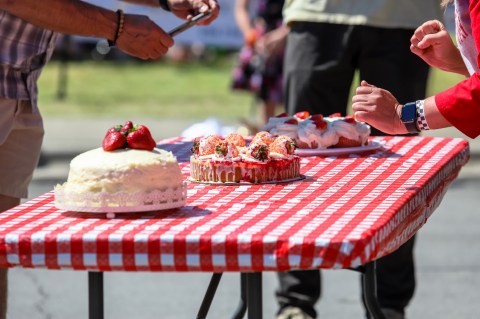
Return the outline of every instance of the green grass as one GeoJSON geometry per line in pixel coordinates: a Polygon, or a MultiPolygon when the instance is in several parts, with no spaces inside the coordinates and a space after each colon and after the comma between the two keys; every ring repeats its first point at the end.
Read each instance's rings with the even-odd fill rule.
{"type": "Polygon", "coordinates": [[[85,62],[69,63],[67,68],[66,97],[63,101],[58,99],[60,64],[55,62],[50,63],[45,69],[39,81],[39,101],[42,112],[45,116],[82,116],[89,117],[93,115],[103,117],[107,117],[113,114],[118,115],[142,114],[143,116],[157,118],[172,117],[182,117],[199,119],[214,115],[221,118],[235,118],[248,116],[251,109],[252,97],[242,92],[232,92],[230,88],[231,64],[227,63],[208,64],[190,63],[184,65],[161,63],[143,63],[133,62],[123,63],[103,62],[85,62]]]}
{"type": "MultiPolygon", "coordinates": [[[[230,85],[233,57],[228,57],[214,63],[195,63],[177,64],[162,62],[131,62],[117,63],[106,61],[73,62],[68,64],[66,98],[62,100],[57,98],[61,65],[57,62],[51,62],[45,69],[39,81],[41,112],[47,117],[102,117],[138,115],[154,118],[175,118],[202,119],[212,116],[226,120],[235,120],[239,118],[249,118],[256,116],[252,112],[253,97],[246,93],[230,90],[230,85]]],[[[432,95],[454,85],[464,77],[433,69],[429,83],[428,96],[432,95]]]]}

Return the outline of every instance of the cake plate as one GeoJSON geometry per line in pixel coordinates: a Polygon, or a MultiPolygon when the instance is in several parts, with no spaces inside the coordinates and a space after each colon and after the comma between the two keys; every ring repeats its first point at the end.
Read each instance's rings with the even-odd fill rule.
{"type": "Polygon", "coordinates": [[[187,197],[187,185],[184,181],[181,187],[173,188],[169,188],[162,190],[158,189],[150,192],[139,192],[131,194],[122,192],[112,194],[104,192],[94,193],[76,193],[71,191],[67,191],[63,185],[56,186],[54,190],[55,194],[55,206],[60,209],[71,211],[106,214],[106,218],[114,218],[117,213],[129,213],[165,210],[181,207],[185,205],[187,197]]]}

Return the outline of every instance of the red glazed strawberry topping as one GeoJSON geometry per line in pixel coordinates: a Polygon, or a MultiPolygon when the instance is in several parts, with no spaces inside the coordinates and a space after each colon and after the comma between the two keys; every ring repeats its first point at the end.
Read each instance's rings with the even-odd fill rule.
{"type": "Polygon", "coordinates": [[[323,115],[321,114],[314,114],[316,115],[312,115],[310,118],[310,120],[314,122],[318,121],[322,121],[323,119],[323,115]]]}
{"type": "Polygon", "coordinates": [[[327,130],[328,123],[324,120],[316,120],[318,121],[314,121],[315,126],[321,131],[325,130],[326,128],[327,130]]]}
{"type": "Polygon", "coordinates": [[[345,116],[345,118],[343,120],[348,123],[352,124],[356,124],[357,123],[354,117],[352,116],[345,116]]]}
{"type": "Polygon", "coordinates": [[[341,117],[341,113],[334,113],[330,115],[329,114],[329,118],[341,117]]]}
{"type": "Polygon", "coordinates": [[[311,114],[307,111],[303,111],[301,112],[297,112],[295,115],[296,118],[304,120],[305,119],[309,117],[310,115],[311,114]]]}
{"type": "Polygon", "coordinates": [[[291,119],[290,119],[284,122],[286,124],[298,125],[298,120],[294,118],[293,118],[291,119]]]}
{"type": "Polygon", "coordinates": [[[285,112],[280,114],[279,114],[274,117],[280,118],[283,117],[289,117],[289,114],[285,112]]]}

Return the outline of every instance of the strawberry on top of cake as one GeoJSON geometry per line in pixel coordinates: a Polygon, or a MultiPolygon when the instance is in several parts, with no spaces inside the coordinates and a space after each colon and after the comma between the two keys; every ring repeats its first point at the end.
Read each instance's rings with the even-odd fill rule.
{"type": "Polygon", "coordinates": [[[108,130],[102,142],[103,146],[80,154],[71,160],[67,181],[61,185],[55,186],[55,202],[57,207],[82,211],[99,211],[96,209],[112,209],[118,212],[135,211],[135,209],[146,210],[178,207],[184,204],[186,197],[186,189],[183,181],[183,177],[177,159],[173,153],[156,147],[156,143],[147,127],[143,125],[134,125],[130,120],[123,125],[116,125],[108,130]]]}

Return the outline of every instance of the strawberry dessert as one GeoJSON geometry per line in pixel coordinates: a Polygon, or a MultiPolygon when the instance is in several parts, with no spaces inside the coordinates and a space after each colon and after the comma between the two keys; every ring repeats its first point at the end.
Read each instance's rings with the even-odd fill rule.
{"type": "Polygon", "coordinates": [[[182,175],[176,158],[172,153],[155,147],[156,143],[147,127],[143,125],[134,125],[130,120],[123,125],[118,125],[109,129],[104,137],[101,148],[94,149],[81,154],[72,159],[67,181],[63,184],[55,186],[56,205],[61,208],[82,211],[140,211],[175,207],[183,205],[186,197],[182,175]]]}
{"type": "Polygon", "coordinates": [[[356,121],[353,116],[347,116],[343,117],[337,113],[329,116],[330,121],[332,128],[336,133],[338,135],[339,139],[337,143],[332,146],[338,148],[364,146],[368,144],[368,139],[370,135],[370,126],[364,123],[356,121]]]}
{"type": "Polygon", "coordinates": [[[357,122],[354,117],[350,116],[343,117],[338,113],[325,117],[321,114],[316,114],[312,115],[308,112],[299,112],[291,116],[284,112],[278,116],[270,118],[268,122],[262,129],[270,133],[275,136],[284,135],[288,136],[296,141],[298,147],[302,149],[316,149],[337,148],[361,146],[367,145],[370,134],[370,126],[362,122],[357,122]]]}
{"type": "Polygon", "coordinates": [[[296,145],[293,139],[287,136],[274,137],[269,132],[258,132],[248,145],[245,139],[239,135],[230,135],[223,139],[218,136],[209,136],[195,139],[192,150],[193,154],[190,159],[190,176],[193,181],[217,183],[256,183],[277,182],[300,179],[300,158],[294,154],[296,145]],[[199,146],[209,144],[208,149],[214,149],[213,153],[207,154],[201,150],[199,146]]]}

